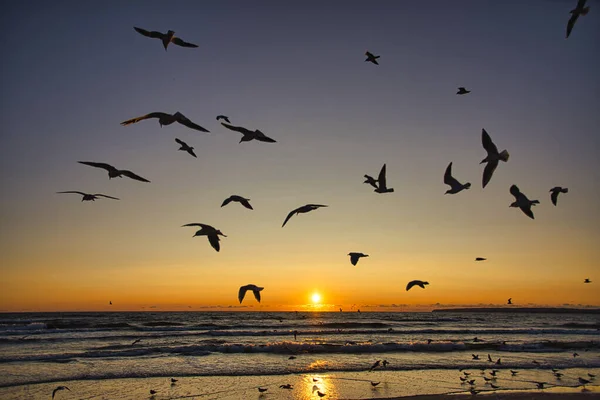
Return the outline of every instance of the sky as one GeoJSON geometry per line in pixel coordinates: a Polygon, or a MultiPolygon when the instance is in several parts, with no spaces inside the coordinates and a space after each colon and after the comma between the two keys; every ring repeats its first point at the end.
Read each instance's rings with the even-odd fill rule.
{"type": "Polygon", "coordinates": [[[0,189],[0,311],[137,310],[238,309],[237,288],[250,283],[264,287],[260,305],[249,295],[242,304],[246,310],[334,310],[338,307],[406,311],[455,305],[502,304],[511,296],[515,305],[600,305],[600,213],[600,77],[600,1],[588,1],[591,11],[579,19],[568,39],[564,39],[567,21],[576,1],[567,0],[426,2],[394,1],[132,1],[21,1],[3,5],[2,22],[0,189]],[[511,159],[498,167],[489,185],[482,190],[482,127],[511,159]],[[210,136],[176,124],[161,128],[155,119],[120,127],[122,121],[154,111],[180,112],[211,131],[210,136]],[[278,143],[239,142],[241,135],[223,128],[214,117],[227,114],[233,124],[263,131],[278,143]],[[135,33],[133,26],[164,32],[170,29],[199,48],[163,47],[160,41],[135,33]],[[208,223],[226,234],[218,254],[204,237],[193,238],[194,228],[180,227],[190,222],[208,223]],[[76,161],[105,162],[148,178],[152,183],[108,178],[106,171],[82,165],[76,161]],[[508,189],[514,183],[531,199],[539,199],[534,221],[510,205],[514,200],[508,189]],[[376,176],[385,162],[391,194],[378,194],[362,182],[364,174],[376,176]],[[457,180],[472,183],[472,189],[446,196],[443,173],[450,161],[457,180]],[[55,193],[69,190],[108,194],[122,199],[82,202],[79,195],[55,193]],[[281,225],[288,212],[309,202],[330,206],[293,217],[283,229],[281,225]],[[219,207],[232,193],[252,199],[253,212],[235,203],[219,207]],[[567,186],[556,207],[550,203],[549,188],[567,186]],[[195,147],[196,159],[177,149],[176,137],[195,147]],[[428,280],[428,288],[405,290],[408,280],[428,280]],[[364,62],[366,50],[381,56],[379,66],[364,62]],[[353,267],[348,252],[370,254],[353,267]],[[457,97],[459,85],[473,92],[457,97]],[[311,303],[313,293],[322,295],[319,304],[311,303]]]}

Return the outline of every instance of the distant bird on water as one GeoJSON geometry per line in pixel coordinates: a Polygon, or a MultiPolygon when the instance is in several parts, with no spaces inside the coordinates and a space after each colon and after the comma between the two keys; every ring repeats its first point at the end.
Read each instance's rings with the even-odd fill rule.
{"type": "Polygon", "coordinates": [[[250,290],[253,292],[254,296],[260,304],[261,298],[260,292],[264,289],[263,287],[259,287],[253,284],[247,284],[249,285],[241,286],[239,289],[238,295],[238,299],[241,305],[247,291],[250,290]]]}
{"type": "Polygon", "coordinates": [[[79,194],[83,196],[81,201],[95,201],[99,197],[103,197],[111,199],[119,200],[119,198],[114,197],[102,194],[90,194],[82,192],[76,191],[63,191],[61,192],[57,192],[58,194],[71,193],[75,194],[79,194]]]}
{"type": "Polygon", "coordinates": [[[78,161],[78,163],[90,166],[107,170],[108,172],[109,179],[126,176],[126,177],[143,182],[150,182],[150,181],[128,170],[119,170],[111,165],[104,163],[93,162],[83,161],[78,161]]]}
{"type": "Polygon", "coordinates": [[[62,390],[66,390],[70,391],[70,389],[66,386],[59,386],[55,388],[52,393],[52,398],[53,400],[57,392],[62,390]]]}
{"type": "Polygon", "coordinates": [[[475,261],[485,261],[488,259],[481,257],[476,257],[475,261]]]}
{"type": "Polygon", "coordinates": [[[189,146],[188,144],[181,140],[177,138],[175,138],[175,140],[181,147],[177,150],[184,151],[185,151],[194,157],[197,158],[197,157],[193,150],[194,150],[194,147],[189,146]]]}
{"type": "Polygon", "coordinates": [[[463,87],[459,87],[458,90],[457,95],[462,95],[467,94],[471,92],[470,90],[465,90],[467,89],[463,87]]]}
{"type": "Polygon", "coordinates": [[[370,62],[374,64],[379,65],[378,61],[376,60],[380,58],[380,56],[376,56],[371,53],[368,51],[367,50],[365,54],[367,57],[367,59],[365,59],[365,62],[370,62]]]}
{"type": "Polygon", "coordinates": [[[592,282],[589,278],[585,278],[584,282],[585,284],[589,283],[593,283],[592,282]]]}
{"type": "Polygon", "coordinates": [[[219,253],[220,247],[220,240],[219,236],[228,237],[219,230],[209,225],[204,224],[200,223],[190,223],[182,226],[183,227],[195,226],[199,226],[202,228],[196,232],[192,237],[201,236],[207,236],[208,240],[213,248],[219,253]]]}
{"type": "Polygon", "coordinates": [[[425,281],[417,280],[413,280],[408,283],[406,287],[406,291],[408,291],[414,286],[418,286],[422,288],[423,289],[425,289],[425,285],[428,285],[429,283],[425,281]]]}
{"type": "Polygon", "coordinates": [[[121,126],[126,126],[132,124],[148,119],[157,118],[160,126],[167,126],[172,124],[176,122],[185,126],[191,129],[199,131],[208,133],[210,131],[196,124],[179,112],[177,112],[174,114],[170,114],[162,112],[153,112],[148,114],[121,122],[121,126]]]}
{"type": "Polygon", "coordinates": [[[379,382],[370,382],[372,387],[375,387],[379,385],[381,383],[379,382]]]}
{"type": "Polygon", "coordinates": [[[292,216],[303,213],[307,213],[322,207],[329,207],[326,205],[312,204],[308,204],[291,211],[287,216],[282,225],[283,228],[289,220],[292,216]]]}
{"type": "Polygon", "coordinates": [[[551,200],[552,202],[556,207],[557,203],[558,197],[560,193],[568,193],[568,188],[557,187],[553,187],[555,188],[550,189],[551,195],[551,200]]]}
{"type": "Polygon", "coordinates": [[[250,205],[249,201],[250,199],[245,198],[241,196],[235,195],[231,195],[231,196],[224,200],[221,206],[222,207],[228,204],[233,201],[234,202],[238,202],[246,208],[252,210],[254,208],[250,205]]]}
{"type": "Polygon", "coordinates": [[[134,27],[135,31],[136,31],[142,35],[147,37],[160,39],[166,52],[169,44],[172,43],[181,47],[196,48],[199,46],[197,45],[183,41],[182,39],[175,36],[174,35],[175,32],[169,29],[166,34],[156,31],[148,31],[138,27],[134,27]]]}
{"type": "Polygon", "coordinates": [[[509,158],[509,154],[506,149],[499,153],[496,145],[492,141],[489,135],[484,128],[482,131],[482,144],[484,148],[488,153],[486,157],[479,163],[487,163],[483,173],[482,184],[484,189],[491,179],[493,174],[499,163],[499,161],[507,162],[509,158]]]}
{"type": "Polygon", "coordinates": [[[263,132],[257,129],[252,131],[243,127],[235,126],[227,124],[222,122],[221,125],[230,130],[241,133],[243,135],[239,143],[246,142],[253,140],[269,143],[276,143],[276,140],[266,136],[263,132]]]}
{"type": "Polygon", "coordinates": [[[369,257],[369,255],[362,253],[354,252],[348,253],[348,255],[349,257],[350,255],[350,260],[352,264],[352,265],[356,266],[356,265],[360,258],[365,257],[369,257]]]}
{"type": "Polygon", "coordinates": [[[512,298],[509,298],[507,302],[508,305],[512,305],[512,298]]]}
{"type": "Polygon", "coordinates": [[[216,118],[216,120],[223,120],[227,122],[228,123],[230,123],[230,121],[228,117],[224,115],[218,115],[216,118]]]}
{"type": "Polygon", "coordinates": [[[521,192],[517,186],[513,184],[510,188],[510,193],[515,197],[516,201],[511,204],[510,207],[520,208],[523,213],[532,219],[534,219],[534,215],[531,209],[533,205],[539,204],[539,200],[530,200],[521,192]]]}
{"type": "Polygon", "coordinates": [[[576,22],[580,16],[586,16],[589,11],[589,7],[585,7],[586,0],[578,0],[576,8],[570,11],[571,16],[569,20],[567,25],[566,38],[568,38],[576,22]]]}
{"type": "Polygon", "coordinates": [[[471,185],[469,182],[462,184],[452,176],[452,162],[450,162],[446,169],[444,176],[444,183],[452,187],[444,193],[447,194],[455,194],[461,192],[462,190],[469,189],[471,185]]]}

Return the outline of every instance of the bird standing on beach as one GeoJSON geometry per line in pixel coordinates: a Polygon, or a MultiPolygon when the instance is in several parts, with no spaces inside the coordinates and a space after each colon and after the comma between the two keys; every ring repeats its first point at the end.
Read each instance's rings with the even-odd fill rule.
{"type": "Polygon", "coordinates": [[[119,170],[111,165],[104,163],[93,162],[83,161],[78,161],[78,163],[94,167],[99,168],[105,169],[108,173],[109,179],[126,176],[126,177],[143,182],[150,182],[150,181],[128,170],[119,170]]]}
{"type": "Polygon", "coordinates": [[[568,193],[568,188],[557,187],[553,187],[555,188],[550,189],[551,195],[551,200],[553,204],[553,205],[557,206],[557,202],[559,194],[562,193],[568,193]]]}
{"type": "Polygon", "coordinates": [[[231,195],[231,196],[224,200],[221,206],[222,207],[223,207],[233,201],[234,202],[238,202],[243,206],[248,209],[253,210],[253,207],[250,205],[249,200],[251,200],[238,195],[231,195]]]}
{"type": "Polygon", "coordinates": [[[254,296],[260,304],[261,298],[260,292],[264,289],[263,287],[259,287],[253,284],[247,284],[249,285],[241,286],[239,289],[238,295],[238,299],[241,305],[247,291],[250,290],[253,292],[254,296]]]}
{"type": "Polygon", "coordinates": [[[81,201],[95,201],[99,197],[103,197],[116,200],[119,200],[119,198],[114,197],[102,194],[90,194],[78,191],[63,191],[61,192],[57,192],[57,194],[79,194],[83,196],[81,201]]]}
{"type": "Polygon", "coordinates": [[[213,248],[219,253],[220,247],[220,240],[219,236],[228,237],[219,230],[209,225],[200,223],[190,223],[182,226],[183,227],[195,226],[199,226],[202,228],[196,232],[192,237],[201,236],[207,236],[208,240],[213,248]]]}
{"type": "Polygon", "coordinates": [[[327,205],[313,204],[307,204],[291,211],[287,216],[284,221],[282,225],[282,227],[284,227],[291,217],[298,214],[305,213],[315,210],[322,207],[328,207],[327,205]]]}
{"type": "Polygon", "coordinates": [[[179,112],[177,112],[174,114],[170,114],[162,112],[153,112],[148,114],[121,122],[121,126],[126,126],[148,119],[153,118],[157,118],[159,123],[160,127],[170,125],[176,122],[189,128],[206,133],[210,132],[210,131],[196,124],[179,112]]]}
{"type": "Polygon", "coordinates": [[[450,162],[446,169],[444,176],[444,183],[452,187],[444,193],[447,194],[455,194],[461,192],[462,190],[469,189],[471,185],[469,182],[462,184],[452,176],[452,162],[450,162]]]}
{"type": "Polygon", "coordinates": [[[531,209],[533,205],[539,204],[539,200],[530,200],[521,192],[517,186],[513,184],[510,188],[510,193],[515,197],[516,201],[511,203],[510,207],[520,208],[523,213],[532,219],[534,219],[534,215],[531,209]]]}
{"type": "Polygon", "coordinates": [[[425,285],[428,285],[429,283],[425,281],[417,280],[413,280],[408,283],[406,287],[406,291],[408,291],[414,286],[418,286],[422,288],[423,289],[425,289],[425,285]]]}
{"type": "Polygon", "coordinates": [[[360,258],[365,257],[369,257],[369,255],[361,253],[355,252],[348,253],[348,255],[349,257],[350,255],[350,260],[352,265],[356,266],[356,265],[360,258]]]}
{"type": "Polygon", "coordinates": [[[482,144],[484,148],[487,152],[487,156],[479,163],[487,163],[483,173],[482,184],[484,189],[491,179],[493,174],[499,163],[499,161],[507,162],[509,158],[509,154],[506,149],[499,153],[496,145],[492,141],[489,135],[484,128],[482,131],[482,144]]]}
{"type": "Polygon", "coordinates": [[[193,150],[194,150],[194,147],[189,146],[188,144],[181,140],[177,138],[175,138],[175,140],[181,147],[177,150],[184,151],[185,151],[194,157],[197,158],[197,157],[193,150]]]}
{"type": "Polygon", "coordinates": [[[580,15],[585,17],[589,11],[589,7],[585,7],[586,0],[578,0],[576,8],[570,11],[571,16],[569,20],[567,25],[566,38],[568,38],[574,26],[580,15]]]}
{"type": "Polygon", "coordinates": [[[147,37],[160,39],[166,52],[170,43],[183,47],[193,48],[197,48],[199,46],[194,44],[186,42],[179,38],[173,35],[175,32],[171,30],[168,30],[167,33],[163,33],[156,31],[148,31],[142,28],[134,27],[134,30],[142,35],[147,37]]]}
{"type": "Polygon", "coordinates": [[[367,59],[365,59],[365,62],[370,62],[374,64],[379,65],[378,61],[376,60],[380,58],[380,56],[376,56],[371,53],[368,51],[367,50],[365,54],[367,57],[367,59]]]}
{"type": "Polygon", "coordinates": [[[57,392],[62,390],[66,390],[70,391],[70,389],[66,386],[59,386],[55,388],[52,393],[52,398],[53,400],[57,392]]]}

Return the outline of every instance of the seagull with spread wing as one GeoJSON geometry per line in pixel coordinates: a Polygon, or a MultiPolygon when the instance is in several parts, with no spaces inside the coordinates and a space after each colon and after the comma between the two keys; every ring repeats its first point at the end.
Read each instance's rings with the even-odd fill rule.
{"type": "Polygon", "coordinates": [[[119,198],[114,197],[102,194],[90,194],[78,191],[63,191],[61,192],[56,192],[59,194],[66,194],[64,193],[73,194],[79,194],[83,196],[81,201],[95,201],[99,197],[103,197],[116,200],[119,200],[119,198]]]}
{"type": "Polygon", "coordinates": [[[382,194],[383,193],[389,193],[394,192],[394,188],[388,188],[386,180],[386,164],[384,164],[381,169],[377,181],[372,177],[368,175],[363,176],[367,179],[362,183],[367,183],[375,188],[374,192],[382,194]]]}
{"type": "Polygon", "coordinates": [[[484,128],[482,130],[482,143],[484,148],[488,153],[485,159],[480,162],[480,164],[487,163],[483,173],[482,185],[484,189],[491,179],[493,174],[499,163],[499,161],[507,162],[509,158],[509,154],[506,149],[499,153],[496,145],[492,141],[489,135],[484,128]]]}
{"type": "Polygon", "coordinates": [[[576,8],[570,11],[571,16],[569,20],[567,25],[566,38],[568,38],[576,22],[580,16],[586,16],[589,11],[589,7],[585,7],[586,0],[578,0],[576,8]]]}
{"type": "Polygon", "coordinates": [[[347,255],[350,256],[350,260],[352,264],[352,265],[356,266],[356,265],[360,258],[367,257],[369,257],[369,255],[362,253],[356,252],[347,253],[349,254],[347,255]]]}
{"type": "Polygon", "coordinates": [[[170,43],[183,47],[193,48],[197,48],[199,46],[185,41],[178,37],[174,36],[175,32],[169,29],[166,34],[156,31],[148,31],[142,28],[134,27],[135,31],[139,33],[144,36],[152,38],[160,39],[164,47],[165,51],[167,51],[167,48],[170,43]]]}
{"type": "Polygon", "coordinates": [[[104,163],[93,162],[83,161],[77,161],[79,163],[90,166],[107,170],[108,172],[109,179],[113,178],[127,176],[125,177],[143,182],[150,182],[150,181],[128,170],[120,170],[108,164],[104,163]]]}
{"type": "Polygon", "coordinates": [[[253,284],[249,284],[247,285],[239,287],[238,298],[241,305],[247,291],[249,290],[253,292],[254,296],[259,303],[260,303],[261,299],[261,295],[260,292],[265,288],[263,287],[259,287],[253,284]]]}
{"type": "Polygon", "coordinates": [[[550,189],[551,195],[551,200],[552,202],[556,207],[557,203],[558,197],[560,193],[568,193],[568,188],[557,187],[553,187],[555,188],[550,189]]]}
{"type": "Polygon", "coordinates": [[[193,150],[194,150],[194,147],[189,146],[188,144],[181,140],[177,138],[175,138],[175,140],[181,147],[177,150],[185,151],[194,157],[197,158],[197,157],[193,150]]]}
{"type": "Polygon", "coordinates": [[[368,51],[367,50],[365,54],[367,57],[365,60],[365,62],[370,62],[374,64],[379,65],[378,61],[376,60],[380,58],[380,56],[376,56],[368,51]]]}
{"type": "Polygon", "coordinates": [[[521,192],[517,186],[513,184],[510,188],[510,193],[515,197],[516,201],[511,204],[510,207],[520,208],[524,214],[534,220],[534,215],[531,209],[533,205],[539,204],[539,200],[530,200],[521,192]]]}
{"type": "Polygon", "coordinates": [[[196,124],[179,112],[177,112],[174,114],[170,114],[162,112],[153,112],[148,114],[121,122],[121,126],[126,126],[132,124],[148,119],[157,118],[160,126],[167,126],[172,124],[176,122],[185,126],[192,129],[207,133],[210,131],[196,124]]]}
{"type": "Polygon", "coordinates": [[[250,205],[249,201],[250,199],[245,198],[241,196],[235,195],[231,195],[231,196],[224,200],[221,206],[222,207],[228,204],[233,201],[234,202],[238,202],[246,208],[252,210],[254,208],[250,205]]]}
{"type": "Polygon", "coordinates": [[[417,280],[413,280],[408,283],[406,287],[406,291],[408,291],[414,286],[418,286],[422,288],[423,289],[425,289],[425,285],[426,285],[430,284],[426,281],[417,280]]]}
{"type": "Polygon", "coordinates": [[[452,176],[452,162],[450,162],[445,172],[444,177],[444,183],[452,187],[444,193],[447,194],[455,194],[460,192],[465,189],[468,189],[472,186],[469,182],[462,184],[452,176]]]}
{"type": "Polygon", "coordinates": [[[246,142],[253,140],[269,143],[276,143],[276,140],[266,136],[262,131],[258,130],[252,131],[243,127],[236,126],[228,124],[222,122],[221,125],[230,130],[241,133],[243,135],[239,143],[246,142]]]}
{"type": "Polygon", "coordinates": [[[219,230],[209,225],[200,223],[190,223],[182,226],[183,227],[198,226],[202,228],[196,232],[192,237],[201,236],[207,236],[208,240],[213,248],[219,253],[220,247],[220,240],[219,236],[228,237],[219,230]]]}
{"type": "Polygon", "coordinates": [[[322,207],[328,207],[327,205],[311,204],[307,204],[291,211],[287,216],[282,225],[282,227],[284,227],[291,217],[298,214],[305,213],[315,210],[322,207]]]}

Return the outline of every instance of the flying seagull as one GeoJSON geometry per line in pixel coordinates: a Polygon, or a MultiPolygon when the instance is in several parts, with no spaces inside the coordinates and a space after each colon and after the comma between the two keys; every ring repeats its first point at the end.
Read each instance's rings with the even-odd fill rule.
{"type": "Polygon", "coordinates": [[[482,128],[482,143],[484,148],[488,153],[485,159],[484,159],[479,163],[487,163],[483,173],[482,185],[484,189],[491,179],[494,172],[497,167],[500,160],[506,162],[507,162],[509,158],[509,154],[506,149],[499,153],[497,147],[492,141],[488,133],[482,128]]]}
{"type": "Polygon", "coordinates": [[[210,132],[210,131],[196,124],[179,112],[177,112],[174,114],[170,114],[162,112],[153,112],[148,114],[121,122],[122,127],[139,122],[143,120],[154,118],[158,118],[158,122],[161,127],[170,125],[176,122],[185,126],[191,129],[197,130],[203,132],[210,132]]]}
{"type": "Polygon", "coordinates": [[[227,122],[228,123],[230,123],[230,121],[228,117],[224,115],[218,115],[216,118],[216,120],[221,120],[221,119],[227,122]]]}
{"type": "Polygon", "coordinates": [[[349,257],[350,255],[350,260],[352,264],[352,265],[356,266],[356,265],[360,258],[364,257],[368,257],[370,256],[362,253],[354,252],[348,253],[348,255],[349,257]]]}
{"type": "Polygon", "coordinates": [[[458,90],[457,95],[462,95],[472,92],[469,90],[467,90],[463,87],[459,87],[458,90]]]}
{"type": "Polygon", "coordinates": [[[202,228],[196,232],[192,237],[201,236],[207,236],[208,239],[212,247],[219,253],[220,247],[220,240],[219,235],[221,236],[228,237],[219,230],[209,225],[198,223],[190,223],[182,226],[182,227],[195,226],[199,226],[202,228]]]}
{"type": "Polygon", "coordinates": [[[64,386],[59,386],[55,388],[52,393],[52,398],[53,400],[57,392],[62,390],[66,390],[70,391],[70,389],[68,387],[64,386]]]}
{"type": "Polygon", "coordinates": [[[386,164],[384,164],[381,169],[377,181],[372,177],[368,175],[363,176],[367,179],[362,183],[368,183],[375,188],[374,192],[379,193],[389,193],[394,192],[394,188],[388,188],[386,181],[386,164]]]}
{"type": "Polygon", "coordinates": [[[446,169],[444,176],[444,183],[452,187],[444,193],[447,194],[455,194],[460,192],[465,189],[469,189],[471,185],[469,182],[462,184],[452,176],[452,162],[450,162],[446,169]]]}
{"type": "Polygon", "coordinates": [[[512,298],[509,298],[507,302],[508,305],[512,305],[512,298]]]}
{"type": "Polygon", "coordinates": [[[586,0],[578,0],[576,8],[570,11],[571,16],[569,20],[567,25],[566,38],[568,38],[574,26],[580,15],[585,17],[589,11],[589,7],[585,7],[586,0]]]}
{"type": "Polygon", "coordinates": [[[103,197],[111,199],[119,200],[119,198],[101,194],[90,194],[82,192],[76,191],[63,191],[61,192],[57,192],[58,194],[69,193],[79,194],[83,196],[81,201],[95,201],[99,197],[103,197]]]}
{"type": "Polygon", "coordinates": [[[406,287],[406,291],[408,291],[415,285],[420,287],[423,289],[425,289],[425,285],[428,285],[429,283],[425,281],[417,280],[413,280],[408,283],[406,287]]]}
{"type": "Polygon", "coordinates": [[[367,183],[374,187],[376,189],[378,188],[377,181],[377,180],[370,176],[365,174],[364,176],[366,180],[362,183],[367,183]]]}
{"type": "Polygon", "coordinates": [[[287,216],[282,225],[282,227],[284,227],[291,217],[297,214],[306,213],[317,209],[323,207],[328,207],[327,205],[311,204],[307,204],[291,211],[287,216]]]}
{"type": "Polygon", "coordinates": [[[568,193],[568,188],[566,188],[558,187],[558,186],[551,189],[550,188],[551,195],[551,199],[552,203],[556,206],[557,204],[557,200],[560,193],[568,193]]]}
{"type": "Polygon", "coordinates": [[[128,170],[120,170],[110,165],[105,163],[101,163],[84,161],[77,161],[79,163],[90,166],[107,170],[108,172],[109,179],[119,177],[125,176],[131,179],[137,180],[143,182],[150,182],[150,181],[140,176],[139,176],[128,170]]]}
{"type": "Polygon", "coordinates": [[[260,304],[261,298],[260,292],[264,289],[263,287],[259,287],[253,284],[249,284],[247,285],[239,287],[238,298],[241,305],[247,291],[250,290],[253,292],[254,296],[260,304]]]}
{"type": "Polygon", "coordinates": [[[156,31],[148,31],[138,27],[134,27],[135,31],[147,37],[160,39],[164,47],[165,51],[167,51],[167,48],[170,43],[183,47],[193,48],[197,48],[199,46],[194,44],[183,41],[182,39],[175,36],[174,35],[175,32],[169,29],[166,34],[156,31]]]}
{"type": "Polygon", "coordinates": [[[586,283],[592,283],[592,281],[588,278],[587,277],[584,281],[584,283],[588,284],[586,283]]]}
{"type": "Polygon", "coordinates": [[[523,213],[532,219],[534,219],[534,215],[530,207],[536,204],[540,204],[538,200],[530,200],[521,192],[517,186],[513,184],[510,188],[510,193],[515,197],[516,201],[511,204],[510,207],[517,207],[521,209],[523,213]]]}
{"type": "Polygon", "coordinates": [[[476,257],[475,261],[484,261],[488,259],[481,257],[476,257]]]}
{"type": "Polygon", "coordinates": [[[228,124],[222,122],[221,125],[230,130],[242,133],[242,137],[239,143],[243,142],[247,142],[253,140],[257,140],[263,142],[272,143],[276,143],[276,140],[266,136],[262,131],[258,130],[252,131],[243,127],[236,126],[228,124]]]}
{"type": "Polygon", "coordinates": [[[380,56],[376,56],[371,53],[368,51],[367,50],[365,54],[367,57],[367,59],[365,59],[365,62],[370,62],[374,64],[379,65],[378,61],[376,60],[381,57],[380,56]]]}
{"type": "Polygon", "coordinates": [[[250,199],[245,198],[241,196],[235,195],[231,195],[231,196],[224,200],[221,206],[222,207],[228,204],[233,201],[238,202],[248,209],[253,210],[253,208],[250,204],[249,201],[250,199]]]}
{"type": "Polygon", "coordinates": [[[181,140],[177,138],[175,138],[175,140],[181,147],[177,150],[185,151],[187,152],[194,157],[198,158],[197,157],[193,150],[194,150],[194,147],[189,146],[188,144],[181,140]]]}

